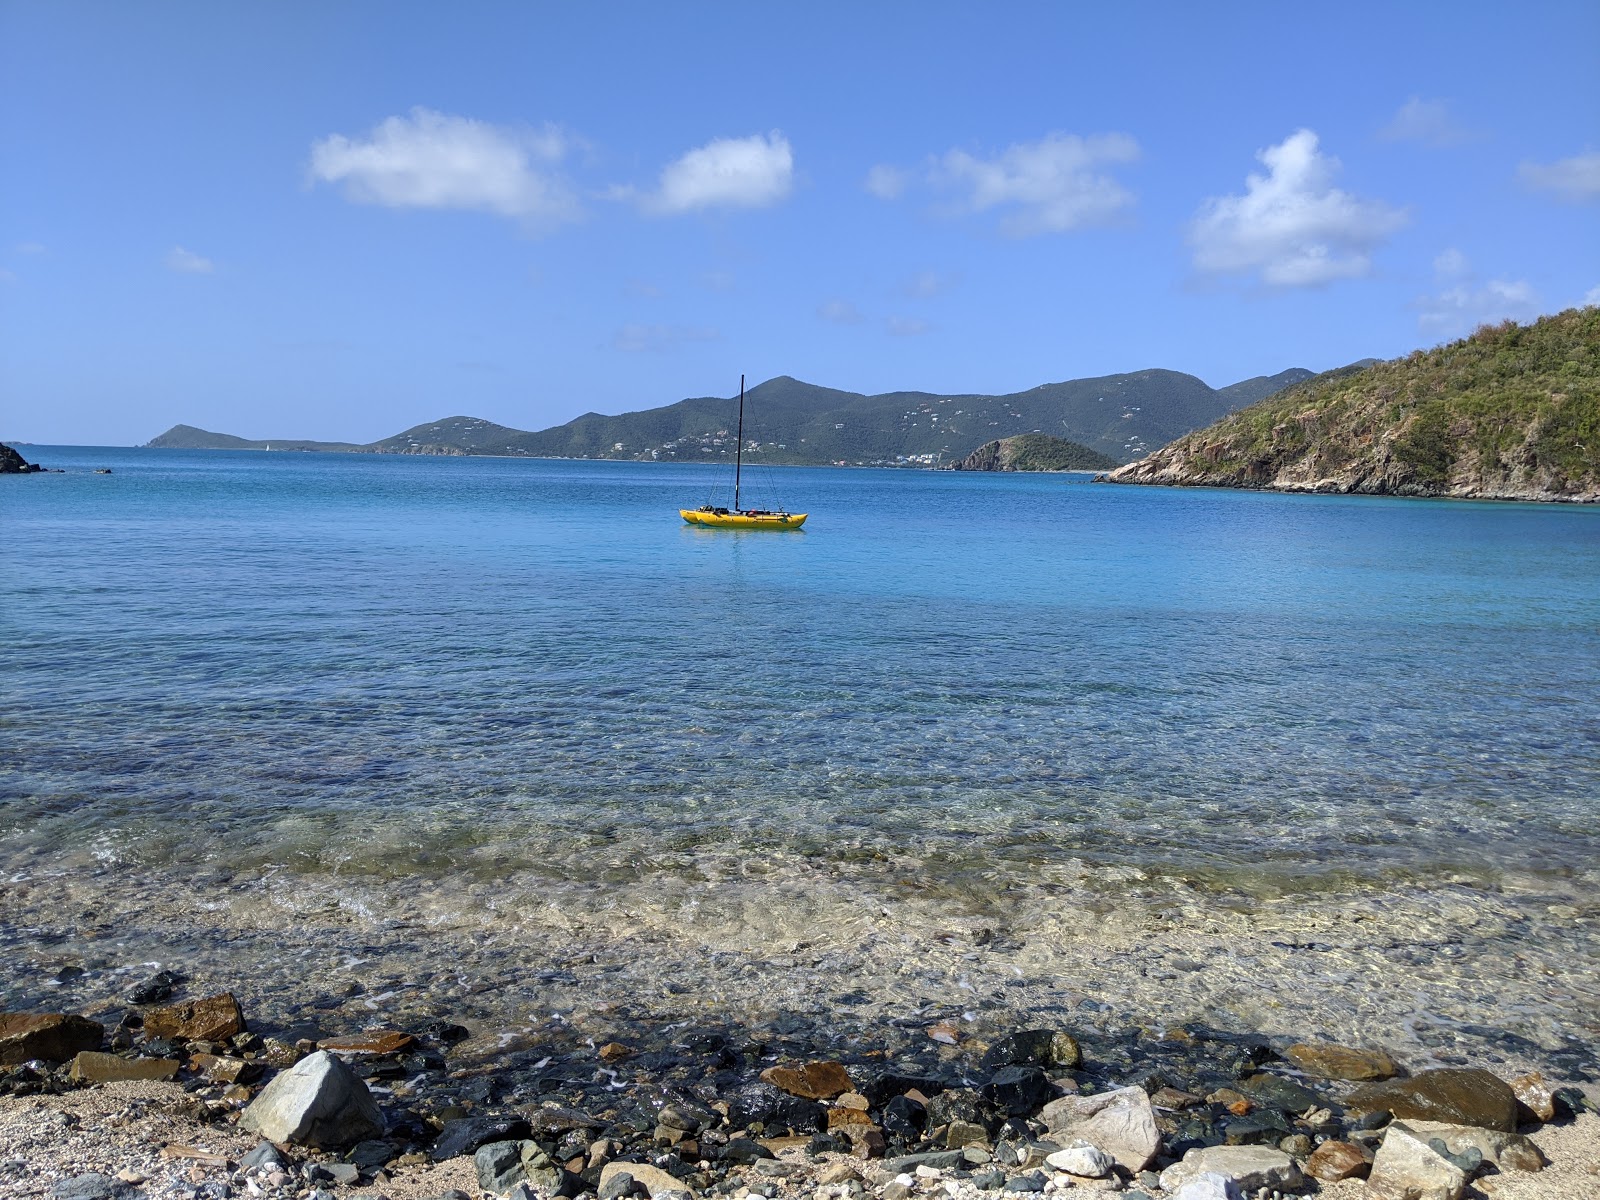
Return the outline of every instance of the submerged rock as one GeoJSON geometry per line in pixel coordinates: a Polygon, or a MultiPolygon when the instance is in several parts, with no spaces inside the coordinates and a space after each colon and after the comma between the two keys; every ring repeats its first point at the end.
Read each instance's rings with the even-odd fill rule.
{"type": "Polygon", "coordinates": [[[1380,1051],[1361,1050],[1332,1043],[1299,1043],[1289,1047],[1284,1053],[1284,1058],[1302,1071],[1325,1078],[1358,1082],[1379,1081],[1393,1078],[1400,1070],[1391,1057],[1380,1051]]]}
{"type": "Polygon", "coordinates": [[[240,1126],[275,1143],[292,1142],[311,1146],[338,1147],[383,1134],[384,1120],[364,1081],[333,1054],[321,1050],[275,1077],[240,1117],[240,1126]]]}
{"type": "Polygon", "coordinates": [[[762,1071],[760,1077],[763,1081],[792,1095],[811,1100],[826,1100],[855,1090],[855,1086],[845,1068],[837,1062],[809,1062],[800,1067],[775,1066],[762,1071]]]}
{"type": "Polygon", "coordinates": [[[219,1042],[226,1041],[245,1029],[244,1015],[232,993],[221,994],[175,1005],[150,1009],[144,1015],[144,1029],[147,1039],[201,1040],[219,1042]]]}

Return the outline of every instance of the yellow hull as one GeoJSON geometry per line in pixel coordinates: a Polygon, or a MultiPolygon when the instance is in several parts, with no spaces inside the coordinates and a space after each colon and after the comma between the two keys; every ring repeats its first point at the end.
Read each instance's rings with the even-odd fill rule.
{"type": "Polygon", "coordinates": [[[721,510],[702,510],[680,510],[680,514],[685,521],[693,525],[712,528],[775,530],[796,530],[801,528],[809,514],[767,513],[750,514],[721,510]]]}

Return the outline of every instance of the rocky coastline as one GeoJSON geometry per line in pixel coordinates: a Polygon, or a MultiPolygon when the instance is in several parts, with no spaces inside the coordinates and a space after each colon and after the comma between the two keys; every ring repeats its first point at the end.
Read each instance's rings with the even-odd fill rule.
{"type": "Polygon", "coordinates": [[[314,999],[285,1019],[254,1019],[234,993],[196,994],[180,970],[154,971],[96,1013],[0,1013],[0,1194],[54,1200],[329,1200],[381,1196],[393,1200],[643,1199],[966,1200],[1037,1193],[1116,1193],[1130,1200],[1211,1200],[1318,1195],[1414,1200],[1600,1196],[1600,1079],[1588,1069],[1565,1081],[1499,1061],[1408,1070],[1383,1049],[1266,1037],[1205,1027],[1120,1027],[1085,1019],[985,1033],[957,1006],[919,1006],[879,1028],[840,1029],[794,1018],[758,1028],[691,1011],[602,1003],[553,1023],[540,1034],[466,1025],[425,1011],[355,1030],[347,1007],[314,999]]]}

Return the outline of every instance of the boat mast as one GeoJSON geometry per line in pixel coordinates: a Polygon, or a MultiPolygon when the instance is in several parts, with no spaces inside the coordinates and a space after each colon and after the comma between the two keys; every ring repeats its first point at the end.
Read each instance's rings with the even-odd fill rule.
{"type": "Polygon", "coordinates": [[[734,512],[740,511],[739,501],[740,495],[740,479],[742,468],[742,425],[744,401],[744,375],[741,373],[741,381],[737,433],[735,495],[734,512]]]}

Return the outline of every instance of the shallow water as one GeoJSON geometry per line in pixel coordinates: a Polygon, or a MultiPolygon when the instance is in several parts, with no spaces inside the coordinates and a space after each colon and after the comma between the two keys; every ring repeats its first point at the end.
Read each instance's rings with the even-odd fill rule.
{"type": "MultiPolygon", "coordinates": [[[[706,955],[759,953],[798,942],[858,949],[852,970],[879,996],[911,946],[924,966],[981,950],[979,971],[1040,972],[1042,996],[1074,979],[1071,949],[1124,943],[1149,961],[1315,925],[1328,913],[1385,908],[1477,961],[1440,967],[1462,1022],[1480,991],[1466,977],[1504,959],[1499,1001],[1556,1035],[1592,1015],[1600,788],[1600,510],[1094,486],[1085,477],[842,470],[770,470],[754,498],[812,512],[801,534],[692,530],[675,513],[708,499],[712,469],[671,465],[38,447],[27,455],[70,473],[1,480],[8,705],[0,729],[0,879],[8,879],[0,937],[45,973],[61,913],[100,916],[125,943],[103,970],[181,937],[187,955],[268,967],[240,930],[334,941],[400,921],[441,940],[406,953],[456,961],[476,936],[636,960],[629,938],[676,947],[651,953],[709,990],[740,990],[706,955]]],[[[1256,967],[1187,982],[1126,970],[1127,1004],[1225,1005],[1262,1019],[1256,967]]],[[[1304,979],[1341,1004],[1326,962],[1304,965],[1304,979]]],[[[1357,929],[1349,953],[1393,963],[1357,929]]],[[[1376,1028],[1411,1019],[1400,1003],[1371,1015],[1376,1028]]],[[[0,1003],[43,986],[24,971],[0,1003]]],[[[1353,997],[1376,967],[1348,966],[1353,997]]]]}

